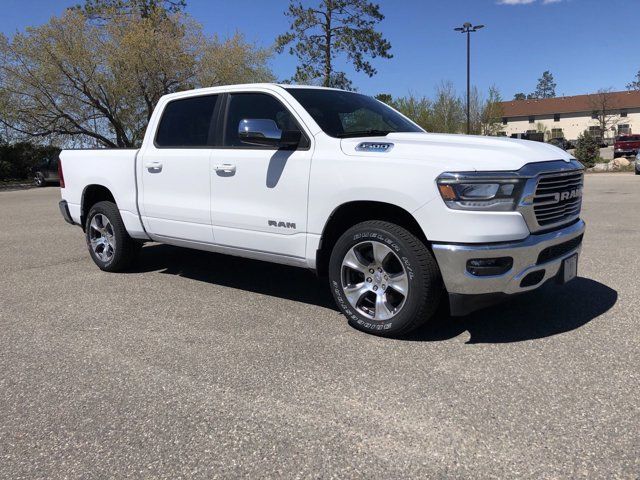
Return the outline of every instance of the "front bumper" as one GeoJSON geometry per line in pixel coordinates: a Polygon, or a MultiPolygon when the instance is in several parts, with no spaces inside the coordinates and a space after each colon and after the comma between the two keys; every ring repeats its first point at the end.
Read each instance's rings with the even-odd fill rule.
{"type": "MultiPolygon", "coordinates": [[[[443,280],[451,299],[463,296],[504,296],[529,291],[537,288],[550,279],[558,277],[565,259],[581,251],[581,239],[585,229],[585,222],[579,219],[576,223],[552,232],[540,234],[533,234],[521,241],[489,244],[452,244],[436,243],[432,245],[434,254],[439,265],[443,280]],[[475,259],[498,258],[501,257],[510,257],[514,260],[511,269],[504,274],[488,276],[475,276],[467,271],[467,261],[475,259]],[[533,284],[527,281],[522,285],[524,279],[534,272],[538,272],[533,284]]],[[[465,314],[470,309],[466,309],[459,314],[465,314]]]]}
{"type": "Polygon", "coordinates": [[[629,156],[633,156],[637,155],[638,151],[638,149],[616,149],[618,150],[614,150],[614,154],[620,156],[624,156],[628,157],[629,156]]]}

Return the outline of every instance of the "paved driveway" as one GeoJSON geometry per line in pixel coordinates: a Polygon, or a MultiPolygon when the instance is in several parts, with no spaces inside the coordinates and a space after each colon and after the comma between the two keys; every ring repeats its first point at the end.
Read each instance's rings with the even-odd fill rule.
{"type": "Polygon", "coordinates": [[[0,193],[0,478],[60,478],[299,477],[438,478],[639,478],[640,462],[640,178],[623,173],[587,176],[584,215],[589,225],[578,279],[561,290],[547,289],[462,319],[442,319],[439,326],[404,340],[381,339],[352,330],[333,307],[328,292],[308,271],[158,245],[145,246],[138,269],[125,274],[103,274],[89,260],[80,229],[64,224],[57,210],[57,188],[0,193]]]}

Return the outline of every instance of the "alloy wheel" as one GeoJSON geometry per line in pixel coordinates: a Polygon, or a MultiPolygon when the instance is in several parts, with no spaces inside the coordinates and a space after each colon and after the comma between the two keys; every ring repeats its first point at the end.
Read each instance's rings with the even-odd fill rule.
{"type": "Polygon", "coordinates": [[[352,307],[362,315],[372,320],[381,321],[387,320],[397,315],[404,305],[408,296],[409,288],[408,275],[400,259],[392,249],[383,243],[375,241],[366,241],[354,245],[345,255],[341,266],[342,288],[345,296],[352,307]]]}
{"type": "Polygon", "coordinates": [[[115,253],[116,244],[113,227],[108,218],[102,214],[96,214],[92,219],[90,223],[89,239],[92,250],[99,259],[104,262],[109,262],[115,253]]]}

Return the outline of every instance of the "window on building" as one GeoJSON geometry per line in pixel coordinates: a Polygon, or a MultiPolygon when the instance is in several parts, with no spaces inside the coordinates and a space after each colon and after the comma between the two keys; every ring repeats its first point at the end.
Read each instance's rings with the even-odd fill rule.
{"type": "Polygon", "coordinates": [[[627,135],[631,134],[631,131],[630,124],[621,124],[619,125],[618,126],[618,135],[627,135]]]}
{"type": "Polygon", "coordinates": [[[503,117],[502,119],[502,123],[503,125],[507,125],[508,124],[508,120],[507,117],[503,117]]]}
{"type": "Polygon", "coordinates": [[[559,122],[560,120],[560,114],[554,114],[554,122],[559,122]]]}
{"type": "Polygon", "coordinates": [[[599,116],[598,112],[597,111],[593,111],[591,117],[593,119],[597,120],[599,116]]]}
{"type": "Polygon", "coordinates": [[[602,141],[603,137],[602,131],[600,127],[601,126],[591,126],[588,128],[588,132],[591,136],[599,141],[602,141]]]}
{"type": "Polygon", "coordinates": [[[622,110],[621,113],[621,117],[627,117],[628,115],[628,114],[627,110],[622,110]]]}
{"type": "Polygon", "coordinates": [[[527,130],[526,133],[529,134],[533,134],[537,133],[537,130],[533,129],[529,130],[527,130]]]}
{"type": "Polygon", "coordinates": [[[529,119],[529,123],[535,123],[535,116],[529,116],[528,121],[529,119]]]}
{"type": "Polygon", "coordinates": [[[551,131],[551,138],[564,138],[563,128],[553,128],[551,131]]]}

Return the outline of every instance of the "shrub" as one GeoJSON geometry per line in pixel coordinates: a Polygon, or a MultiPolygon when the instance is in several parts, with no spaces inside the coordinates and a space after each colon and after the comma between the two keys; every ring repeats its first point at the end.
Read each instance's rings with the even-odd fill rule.
{"type": "Polygon", "coordinates": [[[10,144],[4,144],[0,145],[0,180],[17,179],[24,179],[30,177],[33,168],[52,156],[59,154],[60,150],[54,147],[36,145],[25,142],[10,144]]]}
{"type": "Polygon", "coordinates": [[[8,179],[10,177],[11,173],[11,165],[8,161],[0,160],[0,180],[8,179]]]}
{"type": "Polygon", "coordinates": [[[578,138],[575,151],[576,158],[584,164],[588,168],[593,167],[600,159],[600,148],[597,139],[590,135],[588,132],[583,132],[578,138]]]}

